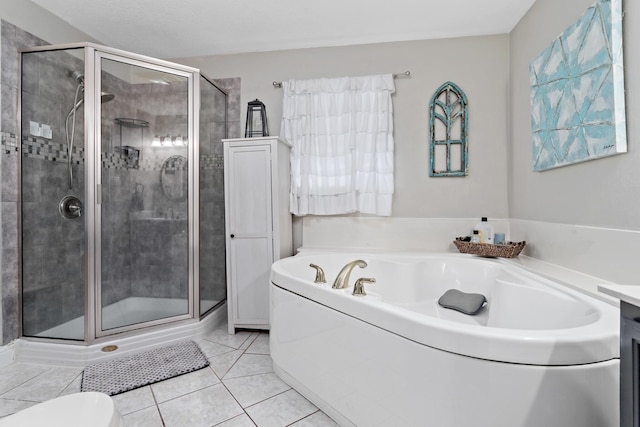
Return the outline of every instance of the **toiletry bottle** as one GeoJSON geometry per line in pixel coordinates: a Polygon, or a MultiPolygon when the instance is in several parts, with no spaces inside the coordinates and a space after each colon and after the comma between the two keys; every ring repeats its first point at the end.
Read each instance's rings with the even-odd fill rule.
{"type": "Polygon", "coordinates": [[[473,230],[473,234],[471,238],[471,243],[480,243],[480,239],[481,233],[479,230],[473,230]]]}
{"type": "Polygon", "coordinates": [[[481,222],[476,225],[474,229],[479,231],[480,237],[480,243],[493,244],[494,237],[494,233],[493,226],[488,222],[486,217],[482,217],[481,222]]]}

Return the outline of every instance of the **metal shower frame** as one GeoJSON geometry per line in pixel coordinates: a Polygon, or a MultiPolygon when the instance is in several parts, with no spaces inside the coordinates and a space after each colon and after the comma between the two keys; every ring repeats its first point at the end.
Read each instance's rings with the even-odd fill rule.
{"type": "MultiPolygon", "coordinates": [[[[76,49],[84,49],[84,65],[85,87],[84,96],[85,112],[84,116],[85,174],[85,239],[86,251],[84,325],[84,341],[63,341],[68,343],[89,344],[105,340],[116,333],[120,337],[136,334],[135,330],[149,330],[173,322],[194,322],[207,313],[200,313],[199,260],[199,137],[200,75],[210,82],[198,69],[93,43],[84,42],[42,46],[19,50],[20,56],[24,53],[76,49]],[[190,142],[188,146],[188,239],[189,279],[188,314],[115,328],[102,331],[101,316],[97,316],[101,308],[101,234],[102,216],[100,207],[101,201],[101,130],[97,120],[101,117],[101,76],[100,61],[104,58],[188,78],[188,137],[190,142]]],[[[18,184],[22,189],[22,129],[19,125],[17,137],[19,145],[18,184]]],[[[18,98],[18,123],[22,123],[21,108],[22,79],[19,79],[18,98]]],[[[22,233],[22,208],[21,191],[18,191],[18,225],[22,233]]],[[[19,318],[22,319],[22,273],[19,277],[19,318]]],[[[18,239],[19,259],[19,271],[22,271],[22,239],[18,239]]],[[[41,341],[60,342],[62,339],[29,337],[41,341]]],[[[21,320],[19,335],[23,336],[21,320]]],[[[17,74],[21,75],[21,60],[17,74]]]]}

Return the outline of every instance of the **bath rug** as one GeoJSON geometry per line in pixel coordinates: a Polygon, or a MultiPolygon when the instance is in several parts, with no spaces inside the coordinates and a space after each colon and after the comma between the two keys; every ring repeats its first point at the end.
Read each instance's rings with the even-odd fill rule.
{"type": "Polygon", "coordinates": [[[94,391],[100,392],[110,395],[115,395],[200,369],[209,365],[208,361],[193,341],[187,341],[182,343],[147,351],[130,356],[89,365],[84,368],[81,387],[81,392],[94,391]]]}
{"type": "Polygon", "coordinates": [[[441,296],[438,302],[442,307],[452,309],[470,315],[476,315],[484,306],[487,301],[484,295],[473,293],[467,293],[454,289],[449,289],[441,296]]]}

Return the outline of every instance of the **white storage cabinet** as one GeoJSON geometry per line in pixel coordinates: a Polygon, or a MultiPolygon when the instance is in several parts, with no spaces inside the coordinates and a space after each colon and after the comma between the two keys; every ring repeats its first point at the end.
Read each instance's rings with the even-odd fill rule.
{"type": "Polygon", "coordinates": [[[289,161],[290,145],[274,136],[270,137],[231,139],[223,139],[224,151],[225,206],[228,327],[230,334],[234,334],[236,328],[269,329],[269,277],[272,263],[278,259],[292,255],[292,217],[289,211],[290,172],[289,161]]]}

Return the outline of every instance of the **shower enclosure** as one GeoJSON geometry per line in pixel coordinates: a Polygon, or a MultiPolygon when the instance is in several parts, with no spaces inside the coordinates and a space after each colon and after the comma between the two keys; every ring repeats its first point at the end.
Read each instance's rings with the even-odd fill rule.
{"type": "Polygon", "coordinates": [[[226,298],[225,274],[222,139],[226,137],[226,94],[194,68],[88,43],[39,47],[21,52],[20,118],[21,122],[21,276],[22,336],[94,342],[100,338],[175,322],[192,322],[222,306],[226,298]]]}

